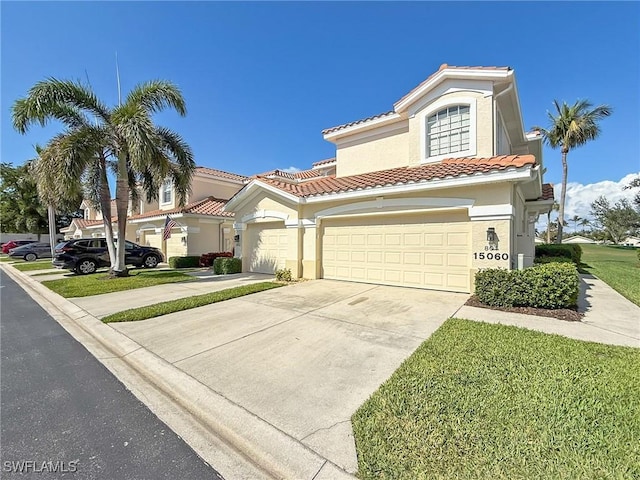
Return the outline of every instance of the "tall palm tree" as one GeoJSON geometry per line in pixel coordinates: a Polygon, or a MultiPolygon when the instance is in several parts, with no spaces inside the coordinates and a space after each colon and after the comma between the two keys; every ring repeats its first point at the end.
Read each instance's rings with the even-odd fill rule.
{"type": "Polygon", "coordinates": [[[583,235],[586,231],[586,227],[589,226],[590,226],[591,222],[588,219],[584,218],[579,222],[581,227],[583,227],[582,230],[583,235]]]}
{"type": "Polygon", "coordinates": [[[551,215],[553,211],[558,211],[559,209],[559,205],[555,200],[551,208],[547,213],[547,221],[546,238],[546,242],[547,244],[551,243],[551,215]]]}
{"type": "Polygon", "coordinates": [[[160,185],[168,179],[172,181],[181,207],[185,203],[195,165],[190,148],[180,135],[166,128],[154,125],[152,115],[170,107],[183,117],[187,112],[181,91],[172,83],[159,80],[139,84],[130,91],[123,103],[111,108],[102,103],[90,88],[77,82],[51,78],[33,85],[26,97],[16,101],[13,107],[13,125],[21,133],[26,133],[33,122],[43,125],[52,120],[62,121],[67,129],[50,140],[41,154],[35,171],[48,187],[48,194],[52,199],[73,191],[83,184],[90,197],[99,200],[110,250],[112,273],[117,276],[126,275],[125,254],[125,242],[119,241],[114,250],[111,232],[110,203],[111,195],[107,175],[110,170],[116,176],[116,203],[118,238],[125,239],[129,201],[137,201],[139,187],[149,201],[158,197],[160,185]]]}
{"type": "Polygon", "coordinates": [[[579,100],[570,106],[565,102],[561,104],[554,99],[556,114],[547,111],[550,122],[550,128],[534,127],[542,133],[546,142],[553,148],[560,147],[563,172],[559,213],[558,218],[558,235],[555,243],[561,243],[564,218],[564,212],[568,171],[567,158],[569,151],[583,145],[599,136],[600,132],[599,121],[612,114],[612,108],[607,105],[602,105],[592,108],[592,104],[585,100],[579,100]]]}

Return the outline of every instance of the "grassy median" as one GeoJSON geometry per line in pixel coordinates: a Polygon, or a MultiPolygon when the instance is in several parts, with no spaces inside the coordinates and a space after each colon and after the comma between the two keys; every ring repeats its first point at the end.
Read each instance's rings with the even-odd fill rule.
{"type": "Polygon", "coordinates": [[[270,282],[261,282],[222,290],[200,295],[193,296],[127,310],[104,317],[102,321],[106,323],[119,322],[137,321],[195,308],[263,291],[268,290],[282,286],[282,284],[270,282]]]}
{"type": "Polygon", "coordinates": [[[22,261],[12,264],[12,267],[22,272],[51,269],[55,268],[52,264],[51,259],[43,259],[35,261],[29,262],[22,261]]]}
{"type": "Polygon", "coordinates": [[[408,359],[352,417],[361,479],[409,479],[640,478],[640,376],[640,350],[579,341],[512,327],[450,319],[408,359]]]}
{"type": "Polygon", "coordinates": [[[596,276],[635,304],[640,306],[640,262],[637,255],[638,249],[626,247],[585,244],[581,246],[583,251],[581,267],[586,271],[596,276]]]}
{"type": "Polygon", "coordinates": [[[184,281],[194,281],[196,278],[174,270],[132,270],[128,277],[109,278],[107,273],[74,276],[63,279],[43,281],[43,285],[66,298],[81,297],[115,292],[184,281]]]}

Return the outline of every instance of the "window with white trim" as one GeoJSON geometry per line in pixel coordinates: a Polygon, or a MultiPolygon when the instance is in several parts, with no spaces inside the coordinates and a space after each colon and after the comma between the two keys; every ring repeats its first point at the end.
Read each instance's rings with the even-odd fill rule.
{"type": "Polygon", "coordinates": [[[172,183],[171,181],[167,181],[162,185],[161,192],[161,200],[162,204],[171,203],[172,199],[172,183]]]}
{"type": "Polygon", "coordinates": [[[470,132],[471,128],[470,105],[454,105],[442,109],[427,117],[426,126],[426,145],[427,157],[431,157],[455,153],[465,151],[470,149],[470,132]]]}

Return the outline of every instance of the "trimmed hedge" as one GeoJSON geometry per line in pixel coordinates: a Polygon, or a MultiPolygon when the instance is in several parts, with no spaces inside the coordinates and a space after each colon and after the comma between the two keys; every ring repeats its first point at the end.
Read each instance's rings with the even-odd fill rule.
{"type": "Polygon", "coordinates": [[[170,268],[184,268],[199,267],[199,262],[200,256],[182,256],[180,257],[170,257],[168,261],[170,268]]]}
{"type": "Polygon", "coordinates": [[[476,273],[476,281],[475,294],[481,302],[491,306],[504,307],[512,307],[523,306],[552,309],[565,308],[571,308],[576,306],[579,292],[579,276],[575,265],[566,263],[541,264],[522,270],[488,269],[476,273]]]}
{"type": "Polygon", "coordinates": [[[560,263],[569,263],[573,264],[574,263],[572,259],[568,257],[558,256],[559,257],[545,256],[540,257],[534,257],[534,263],[537,264],[560,263]]]}
{"type": "Polygon", "coordinates": [[[242,269],[242,261],[240,258],[228,257],[219,257],[214,260],[213,264],[214,274],[226,274],[241,273],[242,269]]]}
{"type": "Polygon", "coordinates": [[[535,250],[535,257],[566,257],[571,259],[576,265],[580,265],[581,262],[582,250],[579,244],[542,244],[540,245],[536,245],[535,250]]]}
{"type": "Polygon", "coordinates": [[[209,252],[211,253],[206,253],[200,256],[199,262],[199,266],[204,267],[211,267],[215,259],[221,257],[233,257],[233,252],[209,252]]]}

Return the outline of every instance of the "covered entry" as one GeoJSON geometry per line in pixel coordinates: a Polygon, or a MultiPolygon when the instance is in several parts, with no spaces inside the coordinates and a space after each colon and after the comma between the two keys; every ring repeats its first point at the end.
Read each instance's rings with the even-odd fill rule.
{"type": "Polygon", "coordinates": [[[447,213],[365,216],[322,220],[322,261],[323,277],[329,279],[357,281],[362,282],[463,292],[470,292],[471,238],[471,226],[466,213],[447,213]]]}
{"type": "Polygon", "coordinates": [[[287,256],[288,234],[283,222],[275,222],[271,223],[255,223],[247,225],[245,236],[248,243],[251,247],[248,270],[251,272],[272,274],[278,269],[284,268],[287,256]]]}

